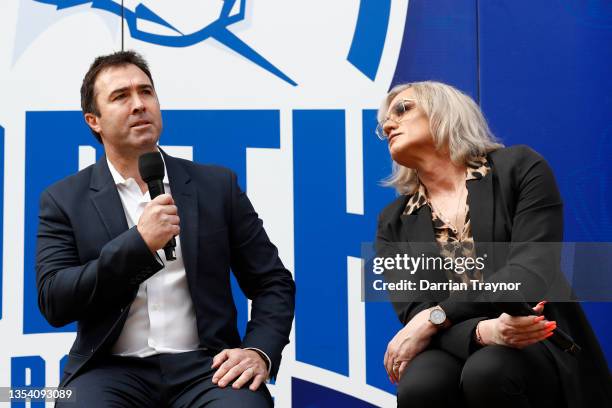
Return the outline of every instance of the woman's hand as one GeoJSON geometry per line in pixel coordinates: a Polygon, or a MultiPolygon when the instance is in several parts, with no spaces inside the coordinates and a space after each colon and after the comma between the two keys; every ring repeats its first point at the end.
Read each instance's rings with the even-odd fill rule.
{"type": "Polygon", "coordinates": [[[414,316],[405,327],[400,330],[389,343],[384,356],[384,365],[387,372],[392,383],[398,382],[410,361],[427,347],[432,337],[438,330],[429,320],[431,309],[425,309],[414,316]]]}
{"type": "Polygon", "coordinates": [[[551,336],[553,331],[556,327],[556,321],[547,321],[541,313],[543,312],[545,301],[539,303],[533,308],[539,316],[528,316],[514,317],[504,313],[495,319],[484,320],[479,323],[477,327],[477,331],[480,335],[481,340],[484,345],[501,345],[520,349],[541,341],[551,336]]]}

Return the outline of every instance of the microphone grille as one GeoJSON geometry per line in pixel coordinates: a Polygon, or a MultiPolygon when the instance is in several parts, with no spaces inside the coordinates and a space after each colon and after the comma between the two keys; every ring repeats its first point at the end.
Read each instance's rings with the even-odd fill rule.
{"type": "Polygon", "coordinates": [[[159,151],[156,152],[151,152],[143,154],[139,157],[139,170],[141,178],[147,183],[152,180],[163,180],[165,173],[163,160],[159,151]]]}

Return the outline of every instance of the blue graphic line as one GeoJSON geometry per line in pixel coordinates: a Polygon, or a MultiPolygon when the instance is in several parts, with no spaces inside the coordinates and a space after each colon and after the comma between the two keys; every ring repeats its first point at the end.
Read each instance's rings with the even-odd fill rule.
{"type": "Polygon", "coordinates": [[[385,42],[391,6],[391,0],[361,0],[358,18],[353,39],[347,60],[371,80],[374,81],[379,67],[385,42]]]}
{"type": "MultiPolygon", "coordinates": [[[[244,19],[246,0],[230,0],[225,0],[219,16],[216,20],[197,31],[190,34],[184,34],[140,2],[134,11],[124,8],[123,13],[124,18],[127,23],[132,38],[142,41],[168,47],[187,47],[209,39],[213,38],[243,57],[293,86],[298,84],[243,41],[228,30],[228,26],[244,19]],[[143,31],[138,28],[138,22],[143,20],[152,22],[168,28],[174,31],[180,35],[163,35],[143,31]],[[231,13],[238,1],[239,1],[239,11],[232,15],[231,13]]],[[[121,16],[122,12],[121,5],[111,0],[95,0],[91,1],[75,0],[33,0],[42,3],[56,5],[58,10],[90,3],[92,8],[103,10],[121,16]]]]}
{"type": "Polygon", "coordinates": [[[164,20],[159,16],[152,11],[147,7],[141,3],[137,6],[135,10],[136,18],[154,22],[163,26],[167,27],[182,35],[184,34],[164,20]]]}
{"type": "Polygon", "coordinates": [[[290,78],[259,54],[231,32],[224,27],[212,35],[212,37],[229,48],[266,70],[294,86],[298,85],[290,78]]]}
{"type": "Polygon", "coordinates": [[[236,0],[224,0],[224,5],[220,14],[221,17],[227,19],[228,25],[243,20],[245,16],[245,10],[246,0],[240,0],[239,13],[233,16],[230,16],[231,11],[235,4],[236,4],[236,0]]]}

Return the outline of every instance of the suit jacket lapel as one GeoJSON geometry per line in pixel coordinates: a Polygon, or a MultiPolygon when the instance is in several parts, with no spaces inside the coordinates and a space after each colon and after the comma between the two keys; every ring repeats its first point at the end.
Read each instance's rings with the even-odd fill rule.
{"type": "Polygon", "coordinates": [[[428,205],[424,205],[413,214],[407,215],[402,214],[400,217],[401,221],[401,227],[400,236],[402,241],[423,243],[426,242],[435,242],[435,238],[432,220],[431,219],[431,210],[428,205]]]}
{"type": "Polygon", "coordinates": [[[468,201],[472,233],[475,245],[476,256],[484,258],[485,267],[484,278],[486,281],[495,271],[496,259],[498,258],[496,252],[497,247],[493,244],[495,223],[494,214],[494,203],[493,170],[490,170],[485,177],[475,180],[471,180],[467,182],[468,193],[468,201]]]}
{"type": "Polygon", "coordinates": [[[113,239],[128,229],[128,226],[123,207],[115,184],[107,164],[105,156],[98,160],[93,169],[90,185],[90,189],[92,193],[90,197],[106,229],[110,239],[113,239]]]}
{"type": "Polygon", "coordinates": [[[409,243],[413,256],[419,256],[423,254],[430,256],[439,256],[439,250],[436,243],[432,220],[431,210],[428,205],[424,205],[413,214],[400,216],[401,222],[400,240],[409,243]]]}
{"type": "Polygon", "coordinates": [[[475,242],[493,242],[494,224],[494,206],[493,173],[491,170],[486,176],[480,179],[467,181],[468,195],[468,202],[470,214],[470,219],[473,237],[475,242]]]}
{"type": "Polygon", "coordinates": [[[180,238],[182,255],[185,268],[188,278],[193,279],[197,276],[197,261],[198,227],[199,223],[198,218],[198,207],[197,194],[195,186],[185,168],[181,165],[180,161],[168,155],[162,151],[164,158],[169,180],[171,190],[173,198],[178,209],[180,220],[180,238]]]}
{"type": "MultiPolygon", "coordinates": [[[[400,233],[401,240],[408,242],[407,246],[409,249],[409,255],[417,258],[422,256],[435,258],[440,256],[440,249],[436,241],[432,218],[431,208],[427,205],[423,205],[413,214],[400,216],[402,226],[400,233]]],[[[442,282],[446,280],[446,276],[441,270],[433,269],[426,269],[417,272],[420,277],[431,281],[442,282]]]]}

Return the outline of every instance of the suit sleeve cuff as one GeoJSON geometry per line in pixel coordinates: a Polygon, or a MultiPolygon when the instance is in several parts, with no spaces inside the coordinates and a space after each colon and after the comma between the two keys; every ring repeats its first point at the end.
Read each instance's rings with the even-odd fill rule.
{"type": "Polygon", "coordinates": [[[270,378],[271,366],[272,366],[271,361],[271,360],[267,354],[261,350],[257,348],[252,347],[248,347],[244,349],[247,350],[253,350],[257,352],[264,360],[266,364],[267,368],[267,375],[266,379],[270,378]]]}

